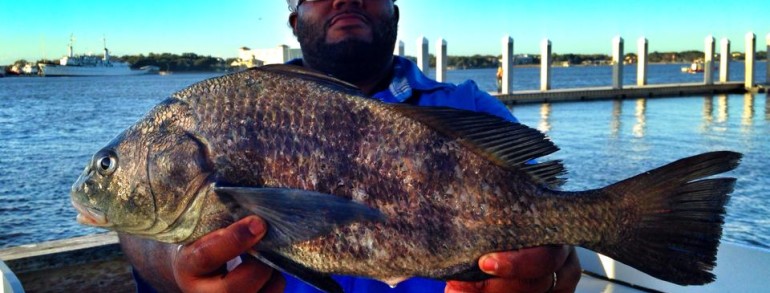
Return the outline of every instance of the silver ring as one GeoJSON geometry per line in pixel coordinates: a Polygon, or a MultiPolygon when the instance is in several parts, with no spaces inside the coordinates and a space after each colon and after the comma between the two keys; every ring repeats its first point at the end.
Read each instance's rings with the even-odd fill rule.
{"type": "Polygon", "coordinates": [[[551,287],[545,292],[549,293],[554,291],[553,290],[556,288],[557,282],[557,274],[555,271],[553,274],[553,281],[551,287]]]}

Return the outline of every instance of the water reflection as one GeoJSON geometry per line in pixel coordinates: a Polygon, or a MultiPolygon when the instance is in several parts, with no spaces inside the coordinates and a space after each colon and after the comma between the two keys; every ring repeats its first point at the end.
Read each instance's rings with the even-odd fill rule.
{"type": "Polygon", "coordinates": [[[633,127],[633,133],[634,137],[640,138],[644,137],[646,128],[646,108],[647,100],[644,98],[638,98],[636,102],[635,112],[636,122],[633,127]]]}
{"type": "Polygon", "coordinates": [[[717,96],[718,101],[717,110],[717,123],[725,123],[729,117],[728,112],[728,98],[726,94],[721,94],[717,96]]]}
{"type": "Polygon", "coordinates": [[[713,122],[713,96],[711,95],[706,95],[708,96],[704,96],[703,117],[703,124],[701,130],[701,132],[707,132],[713,122]]]}
{"type": "Polygon", "coordinates": [[[622,104],[622,100],[613,100],[612,109],[612,116],[610,124],[610,133],[611,137],[616,138],[619,134],[622,123],[621,124],[622,104]]]}
{"type": "Polygon", "coordinates": [[[745,93],[744,96],[744,100],[743,111],[741,119],[741,131],[744,133],[751,133],[751,127],[753,122],[754,110],[754,95],[751,93],[745,93]]]}
{"type": "Polygon", "coordinates": [[[766,94],[765,107],[765,119],[766,121],[770,121],[770,93],[768,93],[766,94]]]}
{"type": "Polygon", "coordinates": [[[551,129],[550,119],[551,109],[551,104],[549,103],[544,103],[541,105],[540,112],[540,118],[541,118],[538,125],[538,129],[542,132],[544,133],[548,133],[551,129]]]}

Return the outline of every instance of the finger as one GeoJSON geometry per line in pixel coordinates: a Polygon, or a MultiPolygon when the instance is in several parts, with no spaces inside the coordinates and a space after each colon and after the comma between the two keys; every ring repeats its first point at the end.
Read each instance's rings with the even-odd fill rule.
{"type": "MultiPolygon", "coordinates": [[[[275,273],[272,268],[264,264],[252,257],[247,256],[243,258],[242,263],[224,276],[224,283],[228,292],[257,292],[257,288],[263,288],[269,281],[275,273]]],[[[219,282],[217,281],[211,282],[213,283],[219,282]]]]}
{"type": "Polygon", "coordinates": [[[543,247],[528,248],[515,251],[511,251],[491,253],[483,256],[479,260],[479,267],[486,273],[495,276],[505,278],[534,279],[541,279],[552,276],[552,273],[562,266],[570,254],[571,246],[545,246],[543,247]]]}
{"type": "Polygon", "coordinates": [[[474,282],[452,281],[451,280],[447,282],[445,289],[445,293],[480,293],[483,286],[480,282],[476,283],[474,282]]]}
{"type": "Polygon", "coordinates": [[[537,292],[535,293],[547,292],[551,287],[553,283],[552,273],[551,276],[547,277],[531,279],[524,279],[514,278],[510,279],[498,278],[493,278],[477,282],[471,282],[451,281],[447,282],[447,286],[444,292],[467,292],[490,293],[500,293],[517,292],[521,293],[528,292],[537,292]]]}
{"type": "Polygon", "coordinates": [[[260,292],[263,293],[283,293],[286,285],[286,281],[281,273],[274,270],[271,278],[265,285],[260,292]]]}
{"type": "Polygon", "coordinates": [[[552,291],[555,293],[568,292],[574,292],[580,279],[582,275],[582,271],[579,259],[576,252],[575,248],[571,247],[569,256],[562,267],[557,271],[557,280],[556,285],[552,291]]]}
{"type": "Polygon", "coordinates": [[[240,220],[225,228],[217,230],[202,237],[191,244],[182,248],[177,255],[175,266],[180,274],[190,276],[203,276],[211,274],[219,269],[228,261],[238,256],[252,247],[264,236],[266,229],[264,222],[259,218],[255,216],[251,216],[240,220]]]}

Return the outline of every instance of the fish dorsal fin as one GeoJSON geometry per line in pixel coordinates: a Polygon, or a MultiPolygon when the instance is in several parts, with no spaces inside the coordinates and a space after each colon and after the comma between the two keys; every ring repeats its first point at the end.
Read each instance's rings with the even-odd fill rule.
{"type": "Polygon", "coordinates": [[[324,73],[300,66],[284,64],[272,64],[254,68],[251,70],[260,70],[299,78],[307,80],[311,80],[351,94],[358,95],[363,95],[360,89],[356,86],[352,84],[325,74],[324,73]]]}
{"type": "Polygon", "coordinates": [[[560,161],[548,161],[536,163],[532,160],[548,155],[557,151],[558,147],[539,131],[522,124],[511,122],[500,117],[489,114],[444,107],[420,107],[403,104],[389,104],[394,110],[425,124],[450,137],[458,138],[462,144],[499,166],[524,172],[532,177],[538,183],[554,188],[564,183],[564,179],[557,177],[565,173],[564,167],[560,161]]]}

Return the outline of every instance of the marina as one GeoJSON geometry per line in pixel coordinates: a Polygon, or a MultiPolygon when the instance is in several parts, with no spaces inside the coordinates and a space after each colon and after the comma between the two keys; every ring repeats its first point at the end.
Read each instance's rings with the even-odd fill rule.
{"type": "MultiPolygon", "coordinates": [[[[455,70],[425,68],[431,77],[455,83],[470,79],[505,103],[519,120],[547,134],[563,150],[552,156],[564,161],[570,174],[566,190],[595,188],[675,159],[701,152],[726,149],[745,153],[744,164],[731,175],[740,179],[729,208],[717,269],[717,282],[701,287],[683,287],[653,279],[593,252],[581,250],[580,257],[586,271],[578,288],[581,292],[611,291],[616,292],[672,291],[722,292],[729,287],[751,292],[760,288],[763,276],[758,272],[736,274],[736,266],[751,265],[761,266],[770,263],[770,227],[764,217],[770,209],[768,183],[762,174],[769,173],[766,135],[770,132],[770,99],[765,92],[768,84],[767,61],[746,60],[728,60],[716,67],[710,66],[695,74],[680,72],[681,64],[616,64],[600,66],[554,67],[548,60],[539,67],[511,67],[505,84],[498,91],[494,69],[455,70]],[[720,72],[709,72],[708,68],[720,68],[720,72]]],[[[0,176],[0,199],[10,205],[0,208],[0,216],[9,219],[8,226],[0,230],[0,257],[4,262],[3,286],[37,292],[56,291],[133,291],[130,267],[123,258],[115,234],[81,226],[74,221],[75,213],[68,200],[68,189],[89,154],[163,98],[195,82],[220,74],[136,75],[117,80],[106,78],[107,74],[84,75],[76,79],[13,78],[0,80],[0,161],[10,171],[0,176]],[[39,178],[28,176],[47,163],[47,158],[56,158],[56,165],[39,178]]],[[[94,64],[105,61],[64,57],[61,61],[94,64]]],[[[446,51],[446,41],[439,46],[446,51]]]]}
{"type": "MultiPolygon", "coordinates": [[[[101,288],[127,288],[131,287],[129,266],[122,259],[114,234],[81,226],[74,221],[75,213],[67,199],[68,188],[91,152],[118,131],[131,123],[162,98],[194,82],[216,76],[212,74],[135,75],[119,80],[102,77],[62,78],[53,79],[27,78],[3,79],[0,95],[0,137],[0,161],[10,171],[0,176],[0,199],[9,205],[0,208],[0,216],[11,221],[0,232],[0,256],[28,291],[43,290],[62,280],[73,280],[56,286],[83,286],[71,290],[97,290],[101,288]],[[57,158],[56,166],[39,179],[29,178],[39,166],[47,164],[48,158],[57,158]]],[[[769,186],[761,174],[769,173],[766,136],[770,128],[770,103],[766,94],[748,92],[728,94],[687,94],[680,96],[601,98],[561,103],[524,100],[509,105],[514,114],[524,123],[545,132],[562,150],[553,155],[565,162],[570,175],[565,190],[594,188],[686,155],[720,149],[736,150],[745,153],[744,164],[732,175],[740,180],[730,204],[723,245],[736,254],[725,259],[743,257],[755,263],[767,263],[770,232],[764,216],[770,211],[769,186]]],[[[632,273],[609,273],[608,267],[620,268],[620,264],[602,263],[598,255],[583,256],[586,269],[595,272],[583,277],[584,292],[595,292],[594,288],[614,288],[615,292],[639,292],[636,288],[604,280],[610,274],[626,279],[632,273]]],[[[474,79],[483,90],[495,91],[494,69],[482,70],[448,70],[448,81],[474,79]]],[[[699,292],[718,292],[727,285],[719,282],[735,282],[737,277],[759,278],[751,274],[733,274],[727,269],[736,264],[719,264],[718,282],[710,287],[692,287],[699,292]]],[[[516,70],[521,83],[513,85],[519,90],[513,94],[537,93],[536,81],[539,72],[535,67],[516,70]]],[[[571,67],[555,70],[556,76],[581,76],[587,79],[607,75],[607,67],[571,67]]],[[[687,84],[692,75],[677,72],[678,64],[667,66],[651,66],[652,74],[673,74],[668,79],[687,84]]],[[[552,93],[581,90],[558,82],[557,77],[552,93]]],[[[662,291],[671,291],[671,284],[645,284],[662,291]]],[[[596,87],[607,81],[595,80],[590,85],[596,87]]],[[[739,279],[747,286],[757,283],[739,279]]],[[[740,92],[742,85],[732,85],[740,92]]]]}

